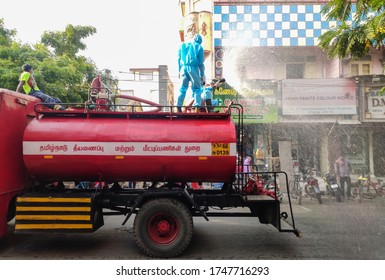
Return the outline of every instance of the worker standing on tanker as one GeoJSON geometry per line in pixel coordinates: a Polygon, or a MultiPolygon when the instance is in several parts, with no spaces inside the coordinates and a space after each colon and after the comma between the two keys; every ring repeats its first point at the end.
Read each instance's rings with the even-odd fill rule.
{"type": "Polygon", "coordinates": [[[190,82],[194,100],[193,107],[198,108],[201,104],[202,84],[205,84],[204,50],[201,45],[202,41],[201,35],[195,33],[193,42],[185,43],[182,44],[178,52],[178,65],[179,75],[182,79],[182,83],[179,96],[177,100],[177,108],[178,112],[182,112],[181,108],[183,105],[187,90],[190,82]]]}
{"type": "Polygon", "coordinates": [[[207,110],[207,112],[213,112],[213,106],[212,108],[213,102],[212,104],[213,94],[214,90],[218,87],[225,81],[224,77],[223,79],[217,80],[212,80],[210,84],[206,84],[203,88],[203,90],[201,96],[202,101],[202,105],[206,106],[207,110]]]}
{"type": "Polygon", "coordinates": [[[22,87],[24,91],[24,92],[29,95],[35,97],[39,99],[44,103],[47,103],[46,106],[52,109],[57,110],[64,110],[64,107],[57,103],[62,103],[60,99],[52,97],[46,94],[39,89],[33,75],[33,67],[30,65],[26,64],[21,67],[23,71],[20,75],[19,79],[19,83],[16,89],[17,92],[21,92],[22,87]]]}

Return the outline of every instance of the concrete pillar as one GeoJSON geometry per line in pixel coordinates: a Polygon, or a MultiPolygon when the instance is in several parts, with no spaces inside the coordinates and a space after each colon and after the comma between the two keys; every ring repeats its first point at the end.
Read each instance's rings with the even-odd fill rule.
{"type": "Polygon", "coordinates": [[[369,168],[369,172],[372,174],[377,175],[375,174],[374,173],[374,160],[373,143],[373,132],[374,131],[370,130],[366,133],[368,133],[368,143],[367,141],[368,148],[368,152],[369,168]]]}
{"type": "MultiPolygon", "coordinates": [[[[288,140],[284,140],[282,141],[278,141],[279,153],[280,163],[281,169],[282,171],[287,173],[288,177],[288,182],[292,181],[293,179],[293,163],[291,155],[291,150],[292,142],[288,140]]],[[[280,180],[281,188],[281,189],[285,190],[286,188],[286,183],[284,180],[280,180]]]]}
{"type": "Polygon", "coordinates": [[[168,69],[167,65],[159,65],[159,104],[164,106],[168,106],[169,105],[167,101],[168,91],[168,82],[169,80],[168,69]]]}
{"type": "Polygon", "coordinates": [[[323,135],[320,142],[320,151],[319,155],[320,159],[320,170],[321,174],[323,174],[332,171],[334,171],[330,169],[329,161],[328,144],[328,137],[327,135],[323,135]]]}

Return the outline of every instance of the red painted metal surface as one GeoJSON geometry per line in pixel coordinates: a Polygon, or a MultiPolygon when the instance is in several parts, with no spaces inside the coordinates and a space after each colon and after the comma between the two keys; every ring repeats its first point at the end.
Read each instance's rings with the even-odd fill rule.
{"type": "Polygon", "coordinates": [[[18,93],[0,88],[0,175],[0,237],[5,235],[7,228],[7,214],[9,205],[18,193],[26,186],[27,174],[23,163],[22,150],[22,139],[25,128],[27,124],[35,115],[33,107],[38,100],[25,94],[18,93]]]}
{"type": "Polygon", "coordinates": [[[26,129],[24,136],[24,162],[31,175],[38,179],[61,181],[61,180],[118,181],[155,181],[190,182],[194,181],[215,182],[228,182],[232,180],[236,169],[236,139],[235,126],[230,117],[218,119],[148,118],[130,118],[128,112],[126,117],[91,117],[87,116],[74,118],[55,117],[36,119],[31,122],[26,129]]]}
{"type": "Polygon", "coordinates": [[[149,237],[156,243],[164,245],[169,244],[174,241],[178,234],[180,230],[178,222],[176,218],[168,213],[159,212],[150,218],[148,222],[147,229],[149,237]]]}

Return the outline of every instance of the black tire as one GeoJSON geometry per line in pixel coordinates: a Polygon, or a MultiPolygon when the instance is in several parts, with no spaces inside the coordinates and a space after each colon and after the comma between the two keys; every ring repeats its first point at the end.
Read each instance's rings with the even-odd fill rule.
{"type": "Polygon", "coordinates": [[[341,193],[339,189],[338,188],[335,192],[336,201],[339,202],[343,201],[342,200],[341,197],[341,193]]]}
{"type": "Polygon", "coordinates": [[[385,196],[385,185],[382,185],[380,186],[378,192],[379,190],[379,195],[381,196],[385,196]]]}
{"type": "Polygon", "coordinates": [[[299,188],[297,201],[300,206],[302,202],[302,196],[303,196],[301,188],[300,190],[299,188]]]}
{"type": "Polygon", "coordinates": [[[313,197],[314,193],[314,192],[311,186],[307,185],[309,184],[307,182],[304,187],[305,192],[306,196],[310,197],[311,198],[313,197]]]}
{"type": "Polygon", "coordinates": [[[293,200],[294,198],[299,205],[300,205],[302,200],[302,190],[301,190],[298,182],[292,181],[290,182],[289,183],[290,195],[293,200]]]}
{"type": "Polygon", "coordinates": [[[366,199],[373,199],[377,196],[376,191],[373,187],[364,187],[362,193],[362,197],[366,199]]]}
{"type": "Polygon", "coordinates": [[[7,222],[9,222],[15,218],[16,212],[16,197],[14,197],[11,201],[8,208],[7,217],[7,222]]]}
{"type": "Polygon", "coordinates": [[[320,205],[321,204],[322,204],[321,194],[320,193],[316,193],[316,197],[320,205]]]}
{"type": "Polygon", "coordinates": [[[290,197],[293,199],[297,199],[297,189],[295,187],[295,183],[294,181],[290,181],[289,184],[290,197]]]}
{"type": "Polygon", "coordinates": [[[360,204],[362,202],[362,198],[363,188],[362,186],[359,186],[358,195],[358,199],[360,204]]]}
{"type": "Polygon", "coordinates": [[[142,206],[135,218],[134,223],[134,237],[139,248],[149,257],[170,258],[180,255],[188,246],[191,240],[193,232],[193,224],[192,215],[188,208],[181,202],[177,200],[168,198],[160,198],[158,199],[150,200],[142,206]]]}
{"type": "MultiPolygon", "coordinates": [[[[357,187],[352,187],[350,193],[351,191],[351,197],[354,201],[355,200],[359,197],[359,188],[357,187]]],[[[341,196],[342,194],[342,189],[341,191],[341,196]]]]}
{"type": "Polygon", "coordinates": [[[326,186],[327,193],[326,191],[326,193],[329,199],[331,199],[333,196],[334,191],[332,189],[328,183],[326,186]]]}

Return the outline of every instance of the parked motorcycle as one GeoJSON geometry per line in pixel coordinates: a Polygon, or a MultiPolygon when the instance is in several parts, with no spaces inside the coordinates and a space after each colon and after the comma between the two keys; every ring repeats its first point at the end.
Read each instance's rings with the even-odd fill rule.
{"type": "Polygon", "coordinates": [[[326,184],[326,188],[327,194],[329,198],[335,197],[335,198],[337,202],[341,202],[342,201],[341,196],[342,191],[340,187],[337,183],[337,181],[336,176],[329,173],[325,173],[323,177],[323,181],[324,180],[326,184]]]}
{"type": "Polygon", "coordinates": [[[304,190],[306,195],[313,199],[313,198],[317,199],[320,204],[322,203],[321,194],[321,193],[318,181],[314,176],[310,175],[310,173],[309,171],[307,175],[306,173],[304,180],[305,180],[304,190]]]}

